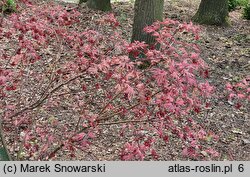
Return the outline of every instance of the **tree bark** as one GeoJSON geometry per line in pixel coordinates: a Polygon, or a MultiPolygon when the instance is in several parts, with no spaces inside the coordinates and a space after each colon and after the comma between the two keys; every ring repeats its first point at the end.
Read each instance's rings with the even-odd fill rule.
{"type": "Polygon", "coordinates": [[[131,42],[136,41],[144,41],[148,44],[150,45],[155,43],[155,39],[151,35],[144,32],[143,30],[146,26],[150,25],[154,22],[158,20],[158,21],[162,21],[163,19],[163,12],[164,0],[136,0],[135,3],[135,12],[133,26],[133,32],[131,42]]]}
{"type": "Polygon", "coordinates": [[[79,4],[89,1],[87,0],[79,0],[79,4]]]}
{"type": "Polygon", "coordinates": [[[88,0],[87,2],[87,6],[92,9],[104,11],[108,11],[112,10],[110,0],[88,0]]]}
{"type": "Polygon", "coordinates": [[[195,23],[196,22],[200,24],[215,25],[221,26],[222,25],[228,25],[228,0],[201,0],[198,11],[197,12],[192,19],[195,23]]]}

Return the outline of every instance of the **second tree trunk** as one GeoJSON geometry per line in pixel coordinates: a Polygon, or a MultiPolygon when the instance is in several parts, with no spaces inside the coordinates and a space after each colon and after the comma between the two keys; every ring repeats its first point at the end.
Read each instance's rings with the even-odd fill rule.
{"type": "Polygon", "coordinates": [[[150,25],[154,22],[158,20],[158,21],[162,21],[163,19],[163,12],[164,0],[136,0],[135,3],[135,11],[133,27],[132,42],[135,41],[145,41],[148,45],[153,44],[155,43],[154,36],[153,38],[150,34],[146,34],[143,30],[146,26],[150,25]]]}
{"type": "Polygon", "coordinates": [[[110,11],[112,9],[111,6],[110,0],[88,0],[87,2],[87,6],[90,8],[97,10],[106,11],[110,11]]]}
{"type": "Polygon", "coordinates": [[[194,17],[193,16],[192,20],[200,24],[215,25],[226,25],[228,24],[227,20],[228,12],[228,0],[202,0],[201,2],[198,10],[194,17]]]}

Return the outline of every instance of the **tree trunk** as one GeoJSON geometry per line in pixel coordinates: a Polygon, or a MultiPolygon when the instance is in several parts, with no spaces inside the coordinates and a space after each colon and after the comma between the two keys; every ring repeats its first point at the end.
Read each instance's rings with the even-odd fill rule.
{"type": "Polygon", "coordinates": [[[145,27],[152,24],[154,22],[158,20],[161,21],[163,20],[163,12],[164,0],[136,0],[135,3],[135,12],[133,26],[133,32],[131,42],[136,41],[145,41],[146,43],[150,45],[155,43],[155,39],[149,34],[148,34],[143,31],[144,27],[145,27]]]}
{"type": "Polygon", "coordinates": [[[79,4],[89,1],[87,0],[79,0],[79,4]]]}
{"type": "Polygon", "coordinates": [[[88,0],[87,2],[87,6],[90,8],[97,10],[106,11],[110,11],[112,9],[111,6],[110,0],[88,0]]]}
{"type": "Polygon", "coordinates": [[[79,4],[81,4],[88,1],[89,0],[79,0],[79,4]]]}
{"type": "Polygon", "coordinates": [[[228,25],[228,18],[228,0],[201,0],[201,2],[199,8],[197,12],[192,19],[195,23],[196,22],[200,24],[215,25],[221,26],[219,25],[228,25]]]}

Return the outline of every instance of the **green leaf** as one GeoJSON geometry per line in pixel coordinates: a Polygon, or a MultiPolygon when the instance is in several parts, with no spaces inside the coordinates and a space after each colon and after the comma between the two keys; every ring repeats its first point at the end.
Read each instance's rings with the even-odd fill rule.
{"type": "Polygon", "coordinates": [[[10,13],[15,12],[17,11],[16,7],[17,7],[15,0],[7,0],[5,4],[3,5],[1,10],[4,12],[10,13]]]}
{"type": "Polygon", "coordinates": [[[7,2],[7,6],[8,5],[11,7],[16,7],[16,4],[14,0],[8,0],[7,2]]]}
{"type": "Polygon", "coordinates": [[[1,147],[0,150],[0,161],[10,161],[8,154],[5,148],[1,147]]]}

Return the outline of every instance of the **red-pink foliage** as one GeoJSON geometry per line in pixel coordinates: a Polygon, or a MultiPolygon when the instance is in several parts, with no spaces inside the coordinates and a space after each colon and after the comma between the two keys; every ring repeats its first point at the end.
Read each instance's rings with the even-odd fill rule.
{"type": "Polygon", "coordinates": [[[192,24],[182,23],[168,19],[163,22],[157,22],[145,28],[145,32],[150,33],[156,37],[156,43],[160,43],[160,48],[156,50],[152,47],[148,48],[147,44],[138,41],[130,43],[122,38],[120,34],[119,24],[113,15],[106,15],[95,24],[98,30],[88,29],[81,31],[74,30],[79,21],[80,14],[74,10],[67,11],[62,7],[51,4],[50,6],[32,6],[18,14],[14,14],[2,20],[0,31],[1,46],[6,39],[9,43],[0,49],[1,59],[0,77],[1,117],[5,133],[9,138],[10,152],[19,151],[17,159],[46,159],[55,157],[59,150],[64,150],[74,157],[76,149],[84,149],[91,146],[91,141],[105,132],[103,126],[118,124],[120,137],[130,137],[120,154],[122,160],[143,160],[146,156],[159,157],[153,143],[161,141],[167,143],[174,137],[181,143],[182,155],[194,158],[202,158],[205,151],[208,157],[217,156],[217,152],[208,146],[206,142],[217,138],[212,132],[208,132],[191,117],[200,112],[206,103],[206,98],[212,94],[214,88],[203,78],[207,76],[207,66],[200,57],[200,50],[195,41],[198,39],[198,28],[192,24]],[[150,66],[143,70],[138,67],[146,61],[150,61],[150,66]],[[130,53],[135,57],[135,61],[129,60],[130,53]]]}
{"type": "Polygon", "coordinates": [[[245,102],[250,102],[250,76],[247,77],[243,79],[239,82],[234,84],[228,83],[226,85],[226,89],[228,92],[228,100],[232,102],[235,102],[235,107],[238,109],[242,107],[242,103],[245,102]]]}

